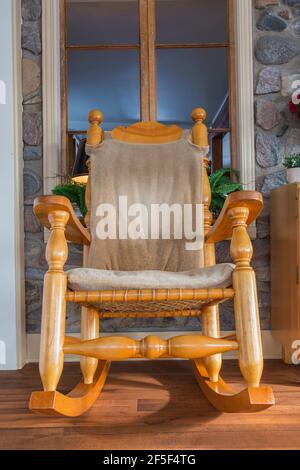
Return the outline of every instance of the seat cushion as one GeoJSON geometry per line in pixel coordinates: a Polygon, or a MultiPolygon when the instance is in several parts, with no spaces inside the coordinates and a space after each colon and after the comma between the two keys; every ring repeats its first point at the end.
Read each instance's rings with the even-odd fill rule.
{"type": "Polygon", "coordinates": [[[78,268],[67,271],[68,281],[68,286],[71,290],[78,291],[91,291],[112,290],[135,289],[151,289],[186,288],[195,289],[218,288],[226,288],[232,285],[232,273],[235,267],[233,264],[226,263],[197,270],[182,272],[172,272],[151,270],[149,271],[116,271],[86,268],[78,268]]]}

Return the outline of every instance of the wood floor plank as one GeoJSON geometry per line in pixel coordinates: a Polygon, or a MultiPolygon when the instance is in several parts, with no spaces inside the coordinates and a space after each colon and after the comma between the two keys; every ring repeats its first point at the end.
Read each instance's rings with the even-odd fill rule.
{"type": "MultiPolygon", "coordinates": [[[[210,405],[202,394],[193,376],[189,361],[133,361],[113,364],[108,380],[101,395],[92,408],[85,415],[76,418],[46,417],[33,414],[28,409],[28,402],[31,391],[41,389],[37,364],[28,364],[22,371],[0,372],[0,449],[105,449],[110,450],[147,449],[300,449],[300,368],[285,365],[280,361],[266,361],[263,379],[263,383],[272,385],[277,403],[274,407],[257,414],[223,414],[218,412],[210,405]]],[[[74,386],[80,378],[80,370],[78,364],[66,363],[60,385],[60,389],[66,392],[74,386]]],[[[239,389],[243,386],[237,361],[224,361],[223,377],[239,389]]]]}

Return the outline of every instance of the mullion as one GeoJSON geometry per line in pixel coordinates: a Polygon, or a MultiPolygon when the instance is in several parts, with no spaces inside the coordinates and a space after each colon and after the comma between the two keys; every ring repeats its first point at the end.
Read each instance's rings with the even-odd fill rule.
{"type": "Polygon", "coordinates": [[[124,49],[140,49],[140,45],[130,44],[95,44],[93,45],[72,45],[66,46],[66,50],[105,50],[124,49]]]}
{"type": "Polygon", "coordinates": [[[189,48],[229,48],[231,44],[227,43],[192,43],[188,44],[184,43],[180,43],[178,44],[156,44],[156,49],[168,49],[189,48]]]}

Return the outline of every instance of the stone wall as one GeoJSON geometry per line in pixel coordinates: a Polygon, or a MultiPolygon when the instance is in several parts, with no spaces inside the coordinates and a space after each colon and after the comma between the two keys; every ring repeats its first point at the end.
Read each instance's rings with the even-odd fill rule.
{"type": "MultiPolygon", "coordinates": [[[[262,216],[257,223],[257,238],[254,242],[254,252],[253,263],[257,276],[262,328],[268,329],[270,325],[270,287],[269,194],[271,189],[286,182],[286,173],[282,166],[282,158],[285,153],[300,151],[300,119],[291,114],[287,106],[290,97],[292,80],[300,78],[300,0],[255,0],[253,11],[254,39],[255,56],[254,61],[254,70],[256,130],[256,159],[257,189],[264,193],[265,206],[262,216]]],[[[31,333],[38,333],[40,328],[42,289],[42,281],[46,269],[44,235],[32,212],[33,198],[43,193],[42,112],[41,55],[42,51],[41,36],[41,0],[22,0],[22,25],[24,132],[24,194],[27,329],[31,333]]],[[[200,328],[199,319],[177,319],[113,320],[102,321],[102,331],[124,330],[191,330],[200,328]]],[[[222,304],[221,325],[224,330],[234,329],[233,312],[231,303],[222,304]]],[[[68,306],[67,323],[69,333],[79,331],[79,307],[68,306]]],[[[81,249],[70,244],[69,251],[68,267],[80,266],[82,257],[81,249]]],[[[229,243],[218,245],[217,254],[219,261],[229,261],[229,243]]]]}
{"type": "MultiPolygon", "coordinates": [[[[23,133],[24,149],[23,153],[24,163],[24,207],[25,229],[25,271],[26,293],[26,317],[27,333],[40,333],[40,327],[43,280],[47,267],[45,256],[44,232],[38,223],[33,213],[32,208],[33,201],[36,196],[43,194],[43,145],[42,100],[42,27],[41,19],[42,9],[41,0],[22,0],[22,71],[23,93],[23,133]]],[[[79,308],[71,305],[68,308],[68,331],[73,332],[78,331],[79,325],[79,308]]],[[[70,245],[69,252],[68,267],[76,267],[81,265],[82,259],[82,252],[81,247],[70,245]]]]}
{"type": "Polygon", "coordinates": [[[293,81],[300,79],[300,0],[256,0],[253,17],[254,39],[254,78],[256,134],[255,138],[256,152],[256,188],[263,193],[265,206],[262,216],[257,223],[257,239],[254,243],[254,265],[257,274],[259,297],[259,303],[263,328],[268,329],[270,325],[270,266],[269,196],[272,189],[286,183],[286,172],[282,165],[282,158],[289,153],[300,152],[300,118],[296,115],[291,113],[288,106],[292,92],[291,86],[293,81]]]}
{"type": "Polygon", "coordinates": [[[43,236],[42,231],[32,212],[32,204],[35,197],[43,193],[43,184],[42,125],[42,61],[41,22],[41,0],[22,0],[22,72],[23,94],[23,133],[24,149],[23,153],[24,163],[24,206],[25,228],[25,261],[27,332],[39,332],[41,308],[42,280],[45,269],[45,262],[43,236]]]}

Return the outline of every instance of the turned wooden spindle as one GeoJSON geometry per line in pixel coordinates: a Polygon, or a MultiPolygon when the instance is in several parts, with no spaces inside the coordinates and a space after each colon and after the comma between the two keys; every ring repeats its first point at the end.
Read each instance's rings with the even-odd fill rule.
{"type": "Polygon", "coordinates": [[[91,125],[88,130],[87,133],[87,144],[92,145],[97,145],[102,142],[104,133],[100,126],[103,121],[103,115],[101,111],[96,109],[89,111],[88,118],[88,120],[91,125]]]}
{"type": "Polygon", "coordinates": [[[95,340],[75,342],[66,341],[64,347],[65,354],[77,354],[104,360],[119,360],[144,357],[153,360],[165,357],[169,357],[191,359],[197,359],[205,357],[215,353],[230,351],[238,349],[238,344],[234,341],[206,337],[201,335],[186,335],[178,336],[165,340],[153,335],[140,340],[136,340],[125,336],[119,336],[101,337],[95,340]]]}
{"type": "MultiPolygon", "coordinates": [[[[82,307],[81,312],[81,339],[86,340],[95,339],[99,337],[99,316],[97,308],[86,307],[82,307]]],[[[80,366],[85,384],[91,384],[94,380],[94,376],[98,366],[98,360],[95,358],[90,358],[82,357],[80,360],[80,366]]]]}
{"type": "MultiPolygon", "coordinates": [[[[194,144],[203,147],[208,147],[208,131],[206,126],[204,122],[206,118],[206,111],[202,108],[196,108],[192,111],[191,116],[195,124],[192,129],[192,140],[194,144]]],[[[211,190],[207,172],[208,164],[208,156],[203,158],[203,194],[204,216],[204,233],[207,234],[211,226],[212,222],[212,215],[210,210],[211,200],[211,190]]],[[[205,248],[205,257],[206,255],[206,246],[205,248]]],[[[210,252],[210,248],[208,248],[209,253],[210,252]]],[[[209,259],[207,263],[210,263],[209,259]]]]}
{"type": "Polygon", "coordinates": [[[256,281],[255,274],[250,264],[253,252],[252,244],[248,234],[246,223],[249,215],[249,209],[246,207],[237,207],[229,210],[228,215],[231,221],[233,232],[230,251],[233,260],[236,265],[236,268],[233,274],[233,285],[235,293],[234,300],[234,304],[236,328],[236,332],[239,345],[239,362],[241,371],[249,387],[259,387],[261,377],[263,368],[263,356],[261,338],[259,313],[256,286],[256,281]]]}
{"type": "MultiPolygon", "coordinates": [[[[100,110],[94,109],[89,112],[88,116],[88,120],[91,125],[87,131],[87,144],[92,146],[100,144],[103,140],[104,136],[104,133],[100,126],[103,121],[103,115],[100,110]]],[[[91,165],[89,159],[86,163],[88,169],[89,174],[86,188],[85,199],[87,210],[85,217],[85,224],[88,229],[90,228],[90,220],[91,198],[91,184],[90,177],[91,165]]]]}
{"type": "MultiPolygon", "coordinates": [[[[81,338],[87,340],[94,339],[99,336],[99,317],[97,309],[85,307],[82,307],[81,312],[81,338]]],[[[97,145],[103,141],[104,133],[100,126],[103,120],[103,116],[101,110],[94,109],[89,112],[88,119],[91,125],[87,132],[87,144],[92,145],[97,145]]],[[[80,365],[85,385],[93,383],[95,373],[98,366],[98,360],[95,358],[90,358],[82,357],[80,361],[80,365]]],[[[85,198],[87,210],[85,218],[85,223],[87,228],[90,228],[91,193],[91,183],[90,179],[91,163],[89,159],[86,164],[88,168],[89,174],[86,189],[85,198]]],[[[89,253],[89,247],[84,247],[83,264],[87,268],[89,253]]]]}
{"type": "MultiPolygon", "coordinates": [[[[195,108],[191,114],[194,124],[192,131],[192,139],[193,143],[202,147],[208,147],[208,131],[204,122],[206,118],[206,111],[202,108],[195,108]]],[[[202,328],[203,334],[212,337],[220,338],[219,311],[219,306],[213,306],[211,307],[204,307],[202,310],[202,328]]],[[[213,218],[210,210],[211,200],[211,189],[207,171],[208,165],[208,158],[207,156],[203,158],[203,194],[204,216],[204,233],[207,234],[211,227],[213,218]]],[[[219,374],[222,366],[222,357],[220,354],[208,357],[204,359],[205,365],[211,381],[217,382],[219,378],[219,374]]],[[[204,263],[206,267],[212,266],[216,264],[215,251],[215,245],[212,243],[205,243],[204,248],[204,263]]]]}
{"type": "Polygon", "coordinates": [[[67,281],[67,277],[63,270],[68,254],[68,249],[64,231],[70,215],[66,212],[57,210],[49,213],[49,221],[51,225],[51,231],[46,250],[46,257],[49,267],[44,279],[44,284],[42,314],[41,337],[39,368],[42,382],[45,391],[55,391],[59,381],[62,372],[64,360],[63,347],[65,331],[66,301],[67,281]]]}
{"type": "MultiPolygon", "coordinates": [[[[97,308],[83,306],[81,309],[81,340],[88,340],[95,339],[99,337],[99,328],[100,320],[97,308]]],[[[89,357],[81,357],[80,362],[80,367],[83,375],[83,379],[85,384],[93,384],[94,378],[98,365],[98,359],[89,357]]],[[[89,250],[89,246],[85,246],[83,253],[83,266],[88,267],[89,250]]]]}

